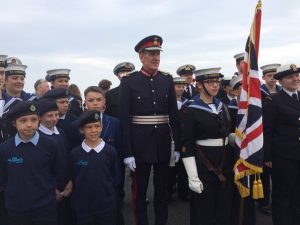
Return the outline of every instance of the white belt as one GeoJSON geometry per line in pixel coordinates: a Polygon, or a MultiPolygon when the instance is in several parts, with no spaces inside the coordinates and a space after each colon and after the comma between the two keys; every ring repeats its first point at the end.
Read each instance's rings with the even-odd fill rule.
{"type": "Polygon", "coordinates": [[[224,139],[223,138],[215,139],[210,139],[200,140],[196,140],[196,142],[194,142],[198,145],[205,146],[211,146],[211,147],[215,146],[215,147],[219,146],[223,146],[228,144],[228,139],[226,136],[225,140],[225,144],[224,141],[224,139]]]}
{"type": "Polygon", "coordinates": [[[164,124],[169,123],[169,116],[167,115],[154,115],[152,116],[132,116],[132,123],[135,124],[150,124],[148,125],[157,124],[164,124]]]}

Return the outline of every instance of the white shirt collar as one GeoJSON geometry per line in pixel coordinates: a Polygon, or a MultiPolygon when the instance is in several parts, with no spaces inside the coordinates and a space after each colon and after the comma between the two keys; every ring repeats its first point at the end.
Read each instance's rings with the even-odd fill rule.
{"type": "Polygon", "coordinates": [[[227,94],[227,96],[230,101],[234,99],[236,99],[236,97],[232,97],[227,94]]]}
{"type": "Polygon", "coordinates": [[[42,124],[40,124],[39,129],[40,131],[48,135],[51,135],[56,134],[56,135],[60,134],[56,126],[54,126],[53,130],[51,130],[46,127],[42,124]]]}
{"type": "Polygon", "coordinates": [[[292,96],[295,92],[296,93],[298,97],[298,92],[297,91],[293,92],[291,92],[287,90],[284,88],[283,89],[286,93],[292,97],[292,96]]]}
{"type": "Polygon", "coordinates": [[[66,114],[65,114],[58,119],[60,119],[64,120],[66,116],[66,114]]]}
{"type": "Polygon", "coordinates": [[[82,148],[88,153],[93,149],[98,153],[100,153],[100,151],[104,148],[105,144],[105,143],[102,139],[99,145],[94,148],[93,148],[92,148],[85,143],[85,139],[82,143],[82,148]]]}

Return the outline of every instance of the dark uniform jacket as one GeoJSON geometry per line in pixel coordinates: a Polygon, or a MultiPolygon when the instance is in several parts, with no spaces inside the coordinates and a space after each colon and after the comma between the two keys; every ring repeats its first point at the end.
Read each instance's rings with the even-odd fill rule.
{"type": "Polygon", "coordinates": [[[119,118],[119,90],[120,90],[119,86],[110,90],[105,93],[106,101],[106,105],[105,114],[115,117],[119,118]]]}
{"type": "Polygon", "coordinates": [[[122,78],[120,88],[120,116],[122,132],[122,148],[124,158],[134,156],[137,162],[155,163],[160,162],[165,162],[170,159],[171,147],[171,128],[176,145],[178,138],[177,132],[178,130],[178,112],[176,98],[172,76],[159,70],[155,75],[151,77],[146,75],[141,72],[133,72],[128,76],[122,78]],[[170,120],[170,124],[157,124],[139,125],[130,123],[133,115],[145,116],[164,115],[169,115],[170,120]]]}
{"type": "MultiPolygon", "coordinates": [[[[265,116],[263,120],[264,124],[264,143],[265,161],[271,161],[271,157],[280,157],[290,159],[300,159],[300,103],[287,94],[284,90],[282,90],[270,98],[269,97],[269,101],[265,105],[264,114],[265,116]]],[[[298,92],[298,96],[300,96],[300,92],[298,92]]]]}
{"type": "MultiPolygon", "coordinates": [[[[264,84],[262,85],[261,86],[261,95],[262,99],[261,97],[263,104],[264,102],[264,101],[267,97],[271,96],[271,94],[266,85],[264,84]]],[[[276,84],[276,89],[277,93],[282,89],[281,86],[277,85],[276,84]]]]}
{"type": "Polygon", "coordinates": [[[190,85],[190,86],[192,90],[192,97],[190,93],[191,92],[189,92],[185,90],[184,91],[182,97],[187,98],[185,99],[190,99],[197,95],[199,93],[195,90],[197,89],[192,85],[190,85]]]}
{"type": "Polygon", "coordinates": [[[83,110],[82,101],[81,97],[77,96],[72,96],[70,95],[68,99],[69,101],[69,105],[68,112],[78,117],[82,114],[83,110]]]}
{"type": "MultiPolygon", "coordinates": [[[[181,116],[181,142],[183,146],[182,151],[182,158],[187,157],[196,156],[196,145],[195,141],[200,140],[213,139],[226,138],[228,135],[230,130],[231,124],[229,113],[224,109],[225,106],[221,101],[214,97],[214,103],[219,114],[214,113],[210,107],[199,98],[199,96],[196,96],[185,109],[183,109],[181,116]]],[[[226,155],[223,164],[228,174],[231,174],[233,162],[233,153],[228,146],[201,146],[200,149],[213,166],[217,167],[221,165],[224,155],[224,150],[226,155]]],[[[198,166],[200,181],[201,178],[218,179],[212,172],[207,172],[206,166],[201,162],[199,161],[198,166]]]]}

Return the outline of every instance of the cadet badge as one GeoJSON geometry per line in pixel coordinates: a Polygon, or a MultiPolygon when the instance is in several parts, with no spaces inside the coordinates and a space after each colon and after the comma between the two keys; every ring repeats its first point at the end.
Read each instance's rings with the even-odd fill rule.
{"type": "Polygon", "coordinates": [[[32,112],[36,111],[36,108],[33,104],[32,106],[31,104],[30,109],[32,112]]]}

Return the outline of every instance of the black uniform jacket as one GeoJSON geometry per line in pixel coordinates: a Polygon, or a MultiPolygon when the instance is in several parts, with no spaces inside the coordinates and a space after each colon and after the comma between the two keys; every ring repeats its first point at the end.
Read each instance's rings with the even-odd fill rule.
{"type": "Polygon", "coordinates": [[[178,148],[178,129],[179,125],[177,104],[172,76],[166,73],[159,71],[153,76],[147,75],[140,71],[131,73],[129,76],[122,78],[120,88],[120,116],[122,132],[122,149],[124,158],[134,156],[136,161],[150,163],[165,162],[170,159],[171,147],[171,134],[175,140],[176,146],[178,148]],[[170,123],[160,124],[152,124],[144,125],[132,124],[132,116],[136,115],[141,116],[169,115],[170,123]]]}
{"type": "MultiPolygon", "coordinates": [[[[264,103],[264,116],[263,120],[264,124],[264,145],[265,161],[271,161],[271,157],[280,157],[289,159],[293,159],[300,160],[300,103],[287,94],[284,90],[282,90],[276,94],[269,99],[269,102],[264,103]]],[[[298,92],[298,96],[300,96],[300,92],[298,92]]]]}

